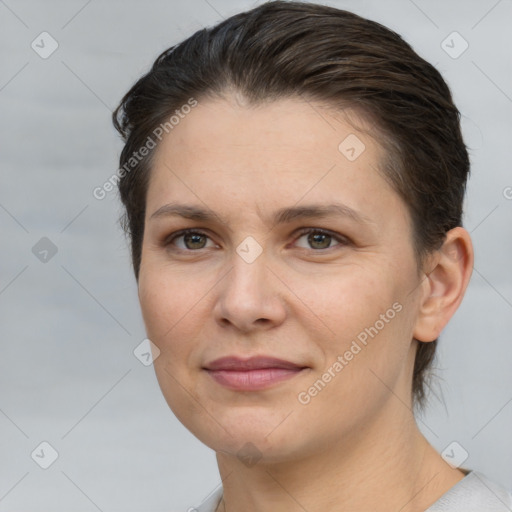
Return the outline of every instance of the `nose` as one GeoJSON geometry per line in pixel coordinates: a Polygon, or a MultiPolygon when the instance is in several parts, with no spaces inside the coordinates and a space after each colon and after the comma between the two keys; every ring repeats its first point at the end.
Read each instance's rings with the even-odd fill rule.
{"type": "Polygon", "coordinates": [[[264,252],[251,262],[247,261],[236,252],[231,260],[232,266],[220,283],[217,301],[214,308],[214,314],[217,321],[224,327],[230,326],[245,333],[259,329],[269,329],[282,323],[286,316],[285,298],[283,294],[287,288],[279,278],[276,271],[270,268],[264,252]]]}

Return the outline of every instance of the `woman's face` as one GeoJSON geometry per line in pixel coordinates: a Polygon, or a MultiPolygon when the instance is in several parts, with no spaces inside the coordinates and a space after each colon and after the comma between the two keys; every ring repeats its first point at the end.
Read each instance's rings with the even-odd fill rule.
{"type": "Polygon", "coordinates": [[[411,220],[404,203],[377,171],[383,152],[367,134],[358,132],[333,111],[296,99],[280,100],[254,109],[230,99],[201,101],[163,139],[156,150],[149,187],[139,281],[139,296],[148,337],[161,351],[154,364],[159,383],[170,408],[191,432],[214,450],[237,454],[250,447],[269,460],[291,459],[332,445],[333,441],[357,435],[361,428],[381,416],[391,400],[409,400],[415,346],[411,345],[418,315],[420,288],[412,244],[411,220]],[[282,361],[253,359],[251,370],[242,362],[260,356],[282,361]]]}

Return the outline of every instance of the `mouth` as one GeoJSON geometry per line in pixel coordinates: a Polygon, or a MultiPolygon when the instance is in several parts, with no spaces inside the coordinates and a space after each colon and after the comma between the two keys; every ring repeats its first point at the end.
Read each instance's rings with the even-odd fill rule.
{"type": "Polygon", "coordinates": [[[271,357],[263,356],[260,356],[247,359],[242,359],[238,357],[226,357],[213,361],[202,368],[219,384],[229,389],[243,391],[255,391],[269,388],[279,383],[292,378],[302,373],[309,368],[287,361],[271,357]]]}

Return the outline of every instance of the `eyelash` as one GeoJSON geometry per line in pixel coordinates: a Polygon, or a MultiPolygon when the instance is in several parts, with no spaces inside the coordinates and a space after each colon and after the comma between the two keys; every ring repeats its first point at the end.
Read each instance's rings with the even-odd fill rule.
{"type": "MultiPolygon", "coordinates": [[[[339,243],[337,246],[329,247],[325,249],[308,249],[311,251],[317,253],[322,252],[326,252],[337,247],[346,246],[352,243],[348,238],[331,231],[320,228],[302,228],[296,236],[295,241],[296,241],[306,234],[314,233],[326,235],[331,237],[339,243]]],[[[171,235],[165,239],[164,244],[167,247],[171,245],[175,240],[188,234],[197,234],[211,239],[208,234],[203,231],[197,229],[189,228],[190,229],[181,230],[171,235]]],[[[184,252],[198,252],[202,249],[186,249],[176,248],[176,250],[184,252]]]]}

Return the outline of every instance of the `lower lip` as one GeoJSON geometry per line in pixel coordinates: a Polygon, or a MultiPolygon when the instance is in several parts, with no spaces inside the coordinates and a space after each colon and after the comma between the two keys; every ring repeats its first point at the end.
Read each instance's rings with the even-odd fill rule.
{"type": "Polygon", "coordinates": [[[293,369],[271,368],[259,369],[241,371],[227,370],[207,370],[211,377],[220,384],[226,387],[234,390],[249,391],[253,391],[265,389],[285,380],[287,380],[301,373],[304,370],[299,368],[292,370],[293,369]]]}

